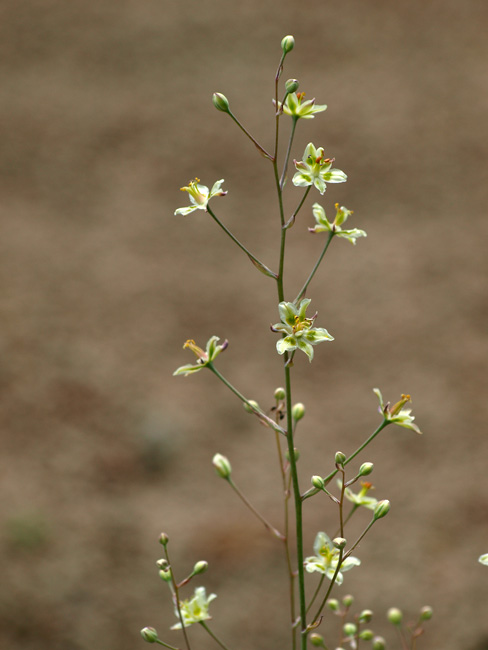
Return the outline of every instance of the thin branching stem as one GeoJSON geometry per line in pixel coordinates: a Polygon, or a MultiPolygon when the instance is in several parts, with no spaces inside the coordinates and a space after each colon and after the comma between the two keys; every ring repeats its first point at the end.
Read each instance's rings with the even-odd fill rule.
{"type": "Polygon", "coordinates": [[[284,542],[285,536],[281,533],[265,519],[265,517],[259,513],[237,486],[235,484],[229,476],[226,480],[236,493],[241,500],[246,506],[264,525],[269,532],[273,535],[284,542]]]}
{"type": "Polygon", "coordinates": [[[297,304],[301,298],[302,298],[320,265],[331,241],[335,233],[331,231],[326,242],[324,247],[315,264],[311,272],[297,296],[294,301],[295,304],[297,304]]]}

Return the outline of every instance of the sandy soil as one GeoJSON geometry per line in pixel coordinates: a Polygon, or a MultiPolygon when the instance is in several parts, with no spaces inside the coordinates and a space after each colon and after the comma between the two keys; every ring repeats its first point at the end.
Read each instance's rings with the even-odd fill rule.
{"type": "MultiPolygon", "coordinates": [[[[278,223],[270,166],[210,102],[212,91],[225,92],[237,114],[265,145],[271,145],[273,80],[282,36],[293,32],[297,44],[284,75],[299,78],[306,95],[330,106],[324,117],[300,125],[294,156],[311,140],[325,147],[350,181],[330,188],[322,203],[330,213],[336,200],[355,210],[353,226],[366,229],[369,237],[355,247],[336,241],[310,292],[321,322],[337,339],[319,349],[311,370],[305,358],[296,360],[294,399],[308,405],[300,435],[302,477],[326,473],[337,448],[350,453],[379,422],[372,388],[379,385],[388,399],[409,391],[424,437],[402,429],[388,430],[363,458],[375,462],[376,496],[392,500],[392,513],[361,546],[362,567],[348,574],[340,593],[354,592],[359,607],[375,610],[374,629],[389,636],[383,613],[396,604],[411,618],[424,603],[436,609],[422,649],[487,650],[488,572],[475,561],[488,547],[487,417],[487,188],[486,177],[488,86],[486,73],[488,5],[483,0],[408,2],[310,0],[306,3],[140,0],[97,1],[8,0],[0,6],[1,334],[1,385],[0,646],[12,650],[131,650],[142,646],[139,628],[153,624],[170,643],[180,644],[168,595],[156,572],[161,529],[170,535],[173,560],[183,576],[200,558],[212,564],[202,583],[220,596],[212,606],[214,629],[225,639],[238,638],[235,649],[287,647],[282,625],[287,616],[283,559],[277,546],[214,475],[210,460],[217,450],[231,458],[239,485],[277,526],[281,520],[280,489],[272,439],[212,377],[172,378],[172,370],[190,359],[180,346],[190,336],[202,342],[214,333],[231,342],[218,367],[247,395],[270,407],[274,388],[282,384],[281,366],[268,325],[278,319],[273,282],[261,276],[203,213],[174,218],[174,209],[186,203],[178,188],[196,175],[209,185],[223,176],[229,195],[215,206],[228,226],[272,267],[276,264],[278,223]]],[[[286,293],[293,298],[321,244],[309,234],[312,198],[291,234],[286,293]]],[[[306,544],[310,552],[316,531],[335,525],[328,503],[315,499],[306,509],[306,544]]],[[[194,648],[212,647],[193,629],[194,648]]],[[[298,194],[290,189],[286,210],[293,210],[298,194]]]]}

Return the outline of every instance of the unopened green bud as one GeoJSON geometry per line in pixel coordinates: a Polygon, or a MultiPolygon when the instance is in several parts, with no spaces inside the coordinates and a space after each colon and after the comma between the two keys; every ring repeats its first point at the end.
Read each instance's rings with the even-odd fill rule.
{"type": "Polygon", "coordinates": [[[296,422],[300,420],[304,417],[305,413],[305,408],[304,404],[300,403],[296,403],[292,408],[292,416],[294,421],[296,422]]]}
{"type": "Polygon", "coordinates": [[[384,638],[379,636],[375,636],[373,640],[372,645],[372,650],[385,650],[386,647],[386,643],[384,638]]]}
{"type": "Polygon", "coordinates": [[[335,455],[335,464],[342,467],[343,466],[345,462],[347,457],[346,456],[343,452],[338,451],[335,455]]]}
{"type": "Polygon", "coordinates": [[[357,626],[353,623],[346,623],[343,627],[343,631],[345,635],[350,637],[355,635],[357,631],[357,626]]]}
{"type": "Polygon", "coordinates": [[[164,570],[164,569],[159,571],[159,575],[161,579],[165,582],[171,582],[172,580],[172,574],[170,569],[164,570]]]}
{"type": "Polygon", "coordinates": [[[327,606],[331,611],[335,611],[334,612],[339,610],[340,605],[338,600],[333,598],[327,600],[327,606]]]}
{"type": "Polygon", "coordinates": [[[359,635],[360,639],[364,640],[369,641],[373,639],[374,635],[373,631],[369,629],[364,629],[366,630],[361,631],[359,635]]]}
{"type": "Polygon", "coordinates": [[[345,538],[339,537],[337,537],[332,540],[333,545],[338,549],[343,549],[346,545],[347,544],[347,540],[345,538]]]}
{"type": "Polygon", "coordinates": [[[231,465],[228,459],[224,456],[218,453],[214,455],[212,462],[215,468],[218,475],[225,479],[229,479],[232,470],[231,465]]]}
{"type": "MultiPolygon", "coordinates": [[[[300,457],[300,453],[298,449],[296,448],[294,448],[294,455],[295,461],[298,461],[300,457]]],[[[286,449],[285,454],[286,459],[289,461],[290,461],[289,449],[286,449]]]]}
{"type": "Polygon", "coordinates": [[[373,517],[375,521],[387,515],[390,509],[390,504],[389,500],[381,500],[376,505],[374,510],[373,517]]]}
{"type": "Polygon", "coordinates": [[[309,637],[311,644],[316,647],[320,647],[324,648],[326,647],[325,645],[323,636],[317,633],[311,633],[309,637]]]}
{"type": "Polygon", "coordinates": [[[259,409],[259,404],[254,400],[247,400],[249,401],[243,403],[243,406],[245,410],[249,413],[255,413],[257,408],[258,411],[259,409]]]}
{"type": "Polygon", "coordinates": [[[420,616],[421,620],[425,621],[431,619],[433,615],[433,611],[432,607],[428,606],[424,606],[421,610],[420,612],[420,616]]]}
{"type": "Polygon", "coordinates": [[[197,575],[205,572],[208,568],[208,562],[204,561],[198,561],[194,566],[193,571],[193,575],[197,575]]]}
{"type": "Polygon", "coordinates": [[[363,623],[366,622],[370,622],[373,616],[373,612],[370,610],[366,609],[361,612],[359,616],[359,622],[363,623]]]}
{"type": "Polygon", "coordinates": [[[365,476],[371,474],[374,468],[374,467],[373,463],[369,462],[364,462],[360,467],[358,472],[359,476],[365,476]]]}
{"type": "Polygon", "coordinates": [[[314,487],[321,490],[324,486],[324,482],[323,478],[317,475],[315,475],[311,477],[311,482],[314,487]]]}
{"type": "Polygon", "coordinates": [[[352,595],[345,595],[342,600],[343,604],[345,607],[349,607],[353,604],[354,600],[354,599],[352,595]]]}
{"type": "Polygon", "coordinates": [[[169,540],[169,538],[167,534],[163,532],[163,533],[160,534],[159,539],[159,543],[164,546],[165,546],[168,544],[169,540]]]}
{"type": "Polygon", "coordinates": [[[295,43],[294,38],[292,35],[287,35],[282,39],[281,43],[281,47],[284,53],[285,54],[289,53],[293,48],[295,43]]]}
{"type": "Polygon", "coordinates": [[[299,83],[297,79],[290,79],[285,82],[285,89],[287,93],[293,93],[297,91],[299,87],[299,83]]]}
{"type": "Polygon", "coordinates": [[[221,93],[217,92],[213,94],[212,99],[214,106],[219,110],[223,112],[229,113],[229,103],[226,97],[221,93]]]}
{"type": "Polygon", "coordinates": [[[281,387],[277,387],[274,393],[274,396],[277,401],[284,400],[286,395],[285,389],[281,387]]]}
{"type": "Polygon", "coordinates": [[[151,643],[155,643],[158,639],[158,635],[156,629],[151,627],[145,627],[140,632],[142,637],[146,642],[151,643]]]}
{"type": "Polygon", "coordinates": [[[400,625],[402,621],[403,615],[400,609],[393,607],[388,610],[387,615],[389,622],[397,626],[399,626],[400,625]]]}

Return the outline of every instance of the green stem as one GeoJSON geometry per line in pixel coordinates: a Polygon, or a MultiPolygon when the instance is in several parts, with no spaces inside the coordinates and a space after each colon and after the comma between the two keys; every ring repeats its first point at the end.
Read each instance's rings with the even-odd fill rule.
{"type": "Polygon", "coordinates": [[[325,574],[322,574],[317,587],[311,600],[307,608],[307,612],[310,610],[319,593],[322,586],[325,578],[325,574]]]}
{"type": "Polygon", "coordinates": [[[367,526],[355,542],[348,550],[343,559],[347,559],[353,551],[358,545],[377,520],[376,519],[372,519],[372,520],[367,526]]]}
{"type": "Polygon", "coordinates": [[[308,186],[306,189],[304,194],[298,206],[286,223],[283,226],[284,230],[289,228],[293,225],[297,215],[301,208],[308,195],[309,191],[310,193],[311,186],[308,186]]]}
{"type": "Polygon", "coordinates": [[[330,231],[327,241],[318,259],[305,283],[295,299],[295,303],[296,305],[305,293],[318,268],[320,265],[325,254],[332,239],[334,235],[334,232],[330,231]]]}
{"type": "Polygon", "coordinates": [[[283,435],[287,435],[282,427],[281,427],[254,405],[246,398],[213,366],[213,363],[209,362],[206,367],[207,367],[230,389],[243,403],[248,405],[252,412],[256,414],[261,421],[265,424],[283,435]]]}
{"type": "Polygon", "coordinates": [[[277,275],[273,272],[247,249],[233,234],[217,217],[207,204],[207,211],[214,220],[220,227],[232,240],[250,259],[259,269],[267,275],[276,279],[277,275]]]}
{"type": "Polygon", "coordinates": [[[254,507],[240,490],[235,484],[230,477],[226,479],[231,487],[232,487],[238,496],[250,511],[262,522],[269,532],[271,532],[274,536],[283,541],[285,540],[285,536],[281,533],[268,522],[254,507]]]}
{"type": "Polygon", "coordinates": [[[229,648],[211,631],[208,626],[204,621],[200,621],[200,624],[206,631],[216,642],[223,650],[229,650],[229,648]]]}
{"type": "Polygon", "coordinates": [[[332,578],[328,589],[318,609],[316,614],[312,620],[311,627],[317,622],[333,588],[343,560],[343,549],[340,549],[339,554],[339,558],[336,569],[332,578]]]}
{"type": "Polygon", "coordinates": [[[171,645],[164,642],[159,639],[156,639],[155,642],[171,650],[180,650],[180,649],[176,647],[171,645]]]}
{"type": "Polygon", "coordinates": [[[290,467],[290,472],[294,497],[295,513],[296,535],[297,570],[298,578],[299,600],[301,639],[301,646],[302,650],[306,650],[307,643],[306,628],[307,630],[306,613],[304,565],[303,538],[302,505],[302,501],[299,486],[297,466],[294,450],[292,410],[290,369],[287,363],[287,353],[285,353],[285,361],[284,365],[285,377],[286,404],[287,418],[287,437],[290,467]]]}
{"type": "Polygon", "coordinates": [[[286,177],[290,154],[295,132],[296,126],[298,119],[296,116],[293,116],[292,121],[292,126],[289,140],[284,163],[282,173],[280,180],[280,188],[282,191],[284,184],[286,177]]]}
{"type": "Polygon", "coordinates": [[[165,556],[169,566],[171,575],[171,582],[173,589],[175,601],[176,608],[186,646],[187,650],[191,650],[191,647],[184,623],[180,605],[179,593],[178,586],[175,579],[167,547],[165,544],[164,549],[165,556]]]}
{"type": "Polygon", "coordinates": [[[255,139],[245,128],[239,121],[229,109],[228,114],[234,121],[237,125],[252,142],[264,157],[270,160],[273,160],[273,158],[255,139]]]}
{"type": "MultiPolygon", "coordinates": [[[[385,419],[377,429],[371,435],[352,455],[348,457],[344,463],[344,467],[357,456],[367,445],[371,443],[376,436],[391,422],[385,419]]],[[[302,500],[306,499],[321,491],[316,488],[312,488],[302,495],[302,500]]],[[[324,477],[324,483],[327,485],[338,472],[339,470],[335,468],[328,476],[324,477]]]]}

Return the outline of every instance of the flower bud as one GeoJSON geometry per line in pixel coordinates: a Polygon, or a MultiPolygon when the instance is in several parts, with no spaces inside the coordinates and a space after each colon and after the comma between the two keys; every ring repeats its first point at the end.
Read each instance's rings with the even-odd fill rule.
{"type": "Polygon", "coordinates": [[[259,409],[259,404],[254,400],[247,400],[249,401],[243,403],[243,406],[247,413],[256,413],[255,409],[259,409]]]}
{"type": "Polygon", "coordinates": [[[293,48],[295,43],[294,38],[292,35],[287,35],[282,39],[281,43],[281,47],[283,51],[284,55],[290,52],[293,48]]]}
{"type": "Polygon", "coordinates": [[[229,103],[226,97],[221,93],[215,92],[212,97],[212,101],[215,107],[220,111],[224,112],[229,113],[229,103]]]}
{"type": "Polygon", "coordinates": [[[218,453],[214,455],[212,462],[216,470],[217,474],[221,477],[225,479],[229,479],[232,470],[231,465],[228,459],[224,456],[218,453]]]}
{"type": "Polygon", "coordinates": [[[299,86],[299,83],[297,79],[290,79],[285,82],[285,89],[287,93],[293,93],[297,91],[299,86]]]}
{"type": "Polygon", "coordinates": [[[420,619],[424,621],[429,620],[431,619],[433,615],[433,611],[432,607],[428,606],[425,606],[421,609],[420,614],[420,619]]]}
{"type": "Polygon", "coordinates": [[[343,627],[343,631],[346,636],[350,637],[355,635],[357,631],[357,626],[353,623],[345,623],[343,627]]]}
{"type": "Polygon", "coordinates": [[[374,635],[373,631],[369,629],[364,629],[366,630],[361,631],[359,635],[359,638],[363,640],[369,641],[373,639],[374,635]]]}
{"type": "MultiPolygon", "coordinates": [[[[295,461],[298,461],[300,457],[300,453],[298,449],[296,448],[294,448],[294,455],[295,461]]],[[[288,461],[290,461],[290,459],[289,452],[288,447],[285,452],[285,456],[288,461]]]]}
{"type": "Polygon", "coordinates": [[[354,599],[352,595],[348,595],[344,596],[342,601],[344,606],[346,607],[350,607],[353,604],[354,600],[354,599]]]}
{"type": "Polygon", "coordinates": [[[316,647],[320,647],[325,648],[325,645],[323,636],[317,633],[314,633],[310,634],[309,639],[312,645],[316,647]]]}
{"type": "Polygon", "coordinates": [[[387,613],[387,617],[390,623],[394,625],[399,626],[400,625],[402,621],[403,615],[400,609],[394,607],[389,609],[387,613]]]}
{"type": "Polygon", "coordinates": [[[383,637],[377,636],[373,638],[372,649],[373,650],[385,650],[386,646],[386,643],[383,637]]]}
{"type": "Polygon", "coordinates": [[[279,387],[275,389],[274,396],[277,401],[284,400],[286,396],[285,388],[279,387]]]}
{"type": "Polygon", "coordinates": [[[305,413],[305,407],[303,403],[296,403],[292,408],[292,417],[295,422],[296,422],[300,420],[304,417],[305,413]]]}
{"type": "Polygon", "coordinates": [[[332,540],[333,545],[338,549],[343,549],[346,545],[347,541],[345,538],[339,537],[337,537],[332,540]]]}
{"type": "Polygon", "coordinates": [[[327,605],[330,610],[335,612],[339,610],[340,605],[338,600],[333,598],[327,600],[327,605]]]}
{"type": "Polygon", "coordinates": [[[372,473],[374,467],[373,463],[369,462],[364,462],[360,467],[358,472],[359,476],[364,476],[368,475],[372,473]]]}
{"type": "Polygon", "coordinates": [[[167,534],[163,532],[163,533],[160,534],[159,539],[159,543],[164,546],[165,546],[168,544],[169,540],[169,538],[167,534]]]}
{"type": "Polygon", "coordinates": [[[169,564],[167,560],[165,559],[161,559],[157,561],[156,564],[160,570],[164,570],[165,571],[169,568],[169,564]]]}
{"type": "Polygon", "coordinates": [[[198,561],[194,566],[192,571],[193,575],[197,575],[205,572],[208,568],[208,562],[204,561],[198,561]]]}
{"type": "Polygon", "coordinates": [[[323,478],[317,475],[315,475],[311,477],[311,482],[314,487],[321,490],[324,486],[324,482],[323,478]]]}
{"type": "Polygon", "coordinates": [[[370,610],[365,609],[361,612],[359,616],[359,622],[363,623],[366,622],[370,622],[374,613],[370,610]]]}
{"type": "Polygon", "coordinates": [[[375,521],[387,515],[390,509],[390,504],[389,500],[381,500],[376,505],[374,510],[373,517],[375,521]]]}
{"type": "Polygon", "coordinates": [[[155,643],[158,639],[158,635],[156,629],[151,627],[145,627],[140,632],[142,637],[146,642],[151,643],[155,643]]]}
{"type": "Polygon", "coordinates": [[[335,455],[335,462],[336,466],[343,466],[346,460],[346,455],[342,452],[338,451],[335,455]]]}
{"type": "Polygon", "coordinates": [[[159,571],[159,575],[161,579],[165,582],[171,582],[172,580],[172,574],[170,569],[168,568],[167,570],[163,569],[159,571]]]}

